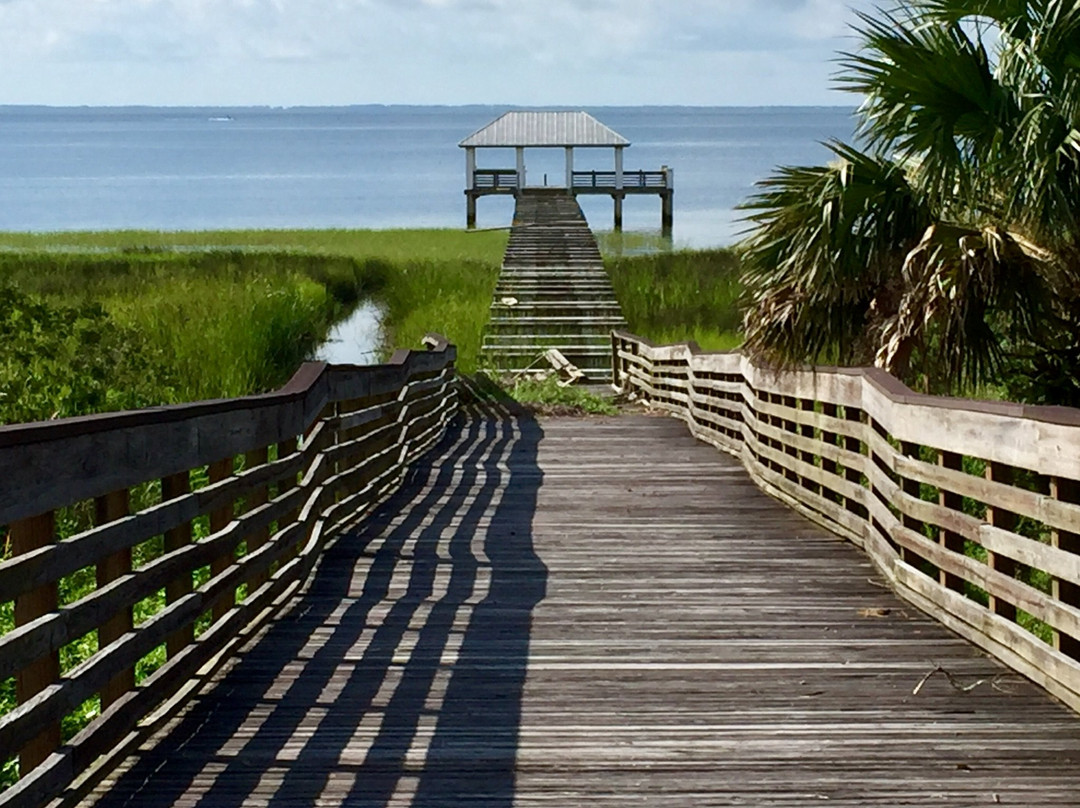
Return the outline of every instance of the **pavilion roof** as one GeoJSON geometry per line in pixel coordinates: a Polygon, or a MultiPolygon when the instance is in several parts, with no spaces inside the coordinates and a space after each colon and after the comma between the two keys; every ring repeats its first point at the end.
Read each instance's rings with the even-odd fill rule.
{"type": "Polygon", "coordinates": [[[471,135],[458,145],[464,148],[547,147],[605,147],[630,146],[630,141],[585,112],[539,111],[510,111],[471,135]]]}

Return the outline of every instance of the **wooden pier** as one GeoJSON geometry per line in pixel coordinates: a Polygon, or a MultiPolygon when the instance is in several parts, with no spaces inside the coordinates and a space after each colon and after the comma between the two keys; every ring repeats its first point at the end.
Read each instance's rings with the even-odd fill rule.
{"type": "Polygon", "coordinates": [[[517,196],[514,221],[491,308],[491,315],[485,334],[482,354],[486,362],[499,370],[516,373],[532,367],[537,370],[551,369],[551,365],[541,359],[546,350],[556,348],[593,382],[611,382],[611,331],[626,326],[596,242],[575,199],[558,191],[529,190],[517,196]]]}
{"type": "MultiPolygon", "coordinates": [[[[563,193],[571,196],[600,194],[610,196],[613,202],[615,230],[622,230],[624,201],[631,195],[655,195],[661,200],[661,233],[671,236],[674,219],[674,171],[668,165],[656,170],[625,170],[624,151],[631,145],[630,141],[585,112],[545,111],[516,111],[507,113],[471,135],[458,145],[466,151],[466,175],[467,227],[475,228],[477,220],[477,203],[480,198],[491,195],[517,195],[536,186],[529,186],[526,159],[526,149],[559,149],[565,152],[565,183],[561,188],[563,193]],[[613,149],[614,170],[575,170],[575,149],[613,149]],[[514,168],[477,168],[477,149],[514,149],[517,163],[514,168]]],[[[544,188],[549,190],[545,177],[544,188]]]]}

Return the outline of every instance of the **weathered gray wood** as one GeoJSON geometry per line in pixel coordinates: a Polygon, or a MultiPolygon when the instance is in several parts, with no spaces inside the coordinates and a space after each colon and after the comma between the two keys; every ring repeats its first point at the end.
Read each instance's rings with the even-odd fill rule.
{"type": "MultiPolygon", "coordinates": [[[[366,394],[346,407],[358,413],[379,413],[370,423],[386,422],[385,466],[370,501],[386,495],[401,479],[403,466],[440,435],[457,404],[452,384],[454,349],[437,339],[431,353],[398,352],[389,366],[357,369],[315,367],[277,394],[234,402],[220,402],[6,429],[0,435],[0,461],[32,455],[39,465],[61,458],[84,464],[71,475],[58,474],[54,500],[66,504],[76,495],[133,470],[101,470],[106,457],[80,458],[86,447],[126,442],[135,453],[163,435],[162,427],[190,431],[189,442],[205,459],[210,444],[235,448],[245,456],[245,471],[234,475],[232,453],[210,464],[210,485],[191,493],[189,468],[162,474],[162,503],[138,514],[127,515],[127,488],[98,496],[95,528],[56,544],[49,515],[11,525],[17,557],[0,566],[0,594],[16,600],[18,627],[0,639],[0,674],[20,674],[20,706],[0,719],[0,749],[26,748],[20,785],[0,795],[2,805],[37,805],[87,768],[98,755],[124,742],[149,709],[179,694],[183,681],[158,675],[134,690],[133,671],[136,661],[164,641],[171,672],[218,654],[278,596],[309,572],[336,524],[348,516],[335,508],[353,464],[368,461],[353,456],[334,480],[324,458],[338,433],[362,434],[368,426],[317,420],[327,410],[326,387],[366,394]],[[98,691],[105,711],[76,739],[59,749],[58,720],[98,691]],[[98,566],[98,589],[74,603],[57,609],[56,580],[89,564],[98,566]],[[98,627],[100,651],[61,678],[55,649],[98,627]],[[135,570],[130,569],[130,548],[156,534],[165,534],[165,554],[135,570]],[[166,607],[137,627],[131,625],[132,604],[165,587],[166,607]],[[192,545],[191,519],[210,512],[211,536],[192,545]],[[216,624],[195,641],[192,625],[210,609],[216,624]],[[252,443],[258,435],[276,436],[280,459],[270,463],[266,444],[252,443]],[[210,565],[213,577],[197,590],[192,590],[192,571],[210,565]],[[219,441],[235,417],[248,421],[219,441]],[[299,422],[290,414],[299,403],[309,415],[299,422]],[[303,449],[297,450],[296,435],[306,433],[303,449]],[[216,419],[213,428],[204,428],[210,414],[216,419]],[[246,593],[242,604],[235,603],[238,590],[246,593]]],[[[158,458],[144,469],[172,469],[171,460],[158,458]]],[[[32,473],[24,480],[31,497],[37,483],[32,473]]]]}
{"type": "MultiPolygon", "coordinates": [[[[245,500],[245,508],[248,512],[267,504],[269,500],[269,489],[267,485],[261,485],[246,495],[245,500]]],[[[248,533],[246,540],[248,553],[255,552],[268,542],[270,537],[270,524],[248,533]]],[[[269,461],[269,447],[262,447],[258,449],[247,451],[244,456],[245,469],[265,466],[269,461]]],[[[265,584],[269,577],[269,568],[247,582],[250,588],[256,589],[265,584]]]]}
{"type": "MultiPolygon", "coordinates": [[[[101,623],[98,629],[98,647],[107,646],[133,629],[133,601],[128,601],[122,605],[107,619],[101,623]]],[[[96,586],[101,588],[132,573],[132,553],[130,548],[126,548],[106,557],[98,563],[96,570],[96,586]]],[[[95,524],[100,525],[116,521],[128,516],[130,505],[129,493],[126,489],[100,498],[95,503],[95,524]]],[[[133,667],[122,671],[106,684],[100,695],[102,709],[106,709],[135,687],[135,671],[133,667]]]]}
{"type": "MultiPolygon", "coordinates": [[[[956,804],[1075,805],[1080,788],[1080,745],[1074,717],[1029,683],[982,655],[885,589],[864,556],[763,496],[734,461],[693,440],[678,422],[652,417],[470,421],[370,519],[328,551],[307,594],[299,598],[161,734],[149,740],[92,797],[99,806],[202,805],[504,805],[787,806],[824,803],[843,806],[956,804]],[[912,693],[937,662],[965,683],[987,680],[965,695],[938,674],[912,693]]],[[[897,576],[917,575],[938,592],[937,583],[898,561],[897,576]]]]}
{"type": "Polygon", "coordinates": [[[260,486],[297,473],[308,459],[310,451],[229,478],[191,493],[187,482],[188,472],[169,476],[170,485],[185,485],[184,495],[164,496],[161,504],[112,522],[98,526],[61,542],[48,545],[26,555],[13,558],[0,564],[0,592],[18,594],[71,574],[95,563],[99,558],[129,549],[151,536],[184,529],[195,518],[248,494],[260,486]]]}
{"type": "MultiPolygon", "coordinates": [[[[24,656],[11,666],[16,678],[16,699],[21,706],[31,702],[58,679],[60,674],[59,655],[53,651],[24,656]]],[[[61,743],[61,724],[57,721],[38,721],[35,735],[29,736],[23,744],[4,746],[10,755],[18,749],[21,772],[27,772],[48,758],[61,743]]],[[[55,514],[50,512],[14,523],[10,527],[11,553],[16,556],[32,552],[55,541],[55,514]]],[[[52,582],[20,595],[14,599],[14,621],[17,628],[31,625],[58,607],[58,591],[56,583],[52,582]]]]}
{"type": "MultiPolygon", "coordinates": [[[[945,487],[938,486],[939,490],[938,504],[948,512],[957,513],[962,513],[963,503],[963,497],[945,487]]],[[[945,549],[958,553],[963,553],[965,549],[963,537],[955,531],[950,529],[945,525],[941,525],[940,542],[945,549]]],[[[954,452],[938,451],[938,464],[940,469],[957,472],[962,470],[962,457],[954,452]]],[[[962,580],[942,569],[939,582],[942,586],[958,592],[963,592],[962,580]]]]}
{"type": "MultiPolygon", "coordinates": [[[[918,395],[876,369],[779,370],[758,367],[739,354],[704,354],[693,345],[659,346],[619,332],[612,337],[621,355],[619,386],[640,394],[652,406],[684,419],[696,436],[737,455],[761,487],[812,519],[863,545],[886,577],[899,568],[933,574],[933,584],[969,599],[962,624],[964,636],[993,650],[1010,641],[1020,650],[1002,655],[1026,674],[1044,662],[1050,666],[1035,678],[1079,710],[1080,665],[1062,661],[1079,655],[1047,657],[1032,649],[1032,633],[1016,624],[1018,607],[1055,630],[1058,648],[1076,632],[1079,546],[1068,537],[1080,534],[1080,497],[1064,497],[1014,484],[1012,469],[1021,468],[1061,485],[1080,485],[1080,411],[954,400],[918,395]],[[725,383],[726,389],[696,383],[688,404],[682,377],[696,377],[710,366],[732,370],[736,361],[742,385],[725,383]],[[1015,533],[1019,516],[1037,520],[1053,530],[1052,541],[1065,536],[1066,550],[1015,533]],[[708,411],[724,406],[734,387],[743,389],[742,430],[728,430],[729,424],[708,411]],[[1066,603],[1016,579],[1020,563],[1049,574],[1056,593],[1067,592],[1066,603]],[[988,461],[986,479],[963,472],[963,454],[988,461]],[[964,556],[965,539],[982,545],[988,553],[988,565],[964,556]],[[986,520],[963,513],[964,496],[987,504],[986,520]],[[989,594],[989,609],[974,602],[967,583],[989,594]],[[922,483],[938,488],[937,502],[922,501],[922,483]],[[971,619],[969,612],[981,609],[1000,618],[998,622],[971,619]],[[840,494],[852,516],[842,516],[829,502],[840,494]],[[994,625],[995,638],[976,637],[982,624],[994,625]],[[937,464],[921,460],[922,446],[936,451],[937,464]],[[927,539],[923,529],[930,524],[941,533],[937,543],[927,539]],[[835,484],[841,465],[846,486],[835,484]]],[[[901,593],[938,612],[952,597],[931,597],[924,581],[912,589],[909,573],[901,593]]]]}
{"type": "MultiPolygon", "coordinates": [[[[190,520],[185,520],[164,532],[163,550],[166,556],[183,549],[191,543],[193,536],[190,520]]],[[[190,472],[183,472],[162,478],[162,502],[164,503],[190,495],[190,472]]],[[[193,590],[194,581],[192,571],[188,568],[165,584],[166,604],[170,605],[183,598],[193,590]]],[[[166,641],[166,652],[169,659],[175,658],[187,645],[194,641],[194,624],[190,624],[167,636],[166,641]]]]}
{"type": "MultiPolygon", "coordinates": [[[[1073,579],[1064,579],[1059,575],[1052,579],[1052,595],[1064,604],[1080,608],[1080,581],[1073,579]]],[[[1080,482],[1059,478],[1051,478],[1051,496],[1054,500],[1075,503],[1080,501],[1080,482]]],[[[1052,532],[1051,542],[1054,547],[1072,556],[1080,555],[1080,533],[1059,529],[1052,532]]],[[[1080,659],[1080,633],[1058,631],[1054,633],[1055,648],[1073,659],[1080,659]]]]}
{"type": "Polygon", "coordinates": [[[313,423],[328,401],[374,396],[400,389],[410,378],[437,373],[455,361],[457,349],[432,334],[431,352],[397,352],[387,365],[329,368],[321,362],[304,365],[281,391],[260,396],[147,409],[134,412],[81,417],[37,424],[0,426],[0,477],[20,480],[20,486],[0,488],[0,524],[6,524],[74,502],[95,497],[208,464],[226,455],[235,455],[299,435],[313,423]]]}
{"type": "MultiPolygon", "coordinates": [[[[997,502],[993,500],[987,503],[986,519],[989,525],[1004,531],[1015,531],[1018,516],[997,502]]],[[[1016,575],[1017,567],[1014,559],[988,547],[988,563],[990,567],[1001,572],[1007,577],[1011,578],[1016,575]]],[[[988,480],[1011,486],[1015,470],[1010,466],[997,462],[989,462],[986,467],[986,476],[988,480]]],[[[1001,599],[996,591],[989,592],[991,611],[1011,621],[1015,621],[1017,616],[1016,605],[1001,599]]],[[[999,547],[1004,543],[999,543],[999,547]]]]}

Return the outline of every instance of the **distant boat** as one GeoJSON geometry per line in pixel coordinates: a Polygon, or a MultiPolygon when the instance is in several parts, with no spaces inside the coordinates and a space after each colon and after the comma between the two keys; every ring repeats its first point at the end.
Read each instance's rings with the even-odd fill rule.
{"type": "Polygon", "coordinates": [[[217,116],[215,117],[210,117],[208,120],[211,122],[231,122],[235,119],[231,116],[217,116]]]}

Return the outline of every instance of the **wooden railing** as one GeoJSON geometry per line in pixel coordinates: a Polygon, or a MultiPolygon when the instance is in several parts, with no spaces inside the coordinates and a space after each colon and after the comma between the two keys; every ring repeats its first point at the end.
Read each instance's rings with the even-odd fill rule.
{"type": "MultiPolygon", "coordinates": [[[[623,190],[662,190],[670,187],[669,176],[669,171],[637,171],[624,171],[622,185],[623,190]]],[[[598,189],[608,191],[617,189],[617,174],[613,171],[574,171],[572,177],[574,190],[598,189]]]]}
{"type": "Polygon", "coordinates": [[[889,582],[903,597],[1039,684],[1077,711],[1080,705],[1080,410],[941,398],[916,394],[880,369],[774,370],[760,367],[738,353],[702,353],[692,345],[656,346],[631,334],[613,333],[614,384],[685,420],[694,436],[738,457],[760,487],[823,526],[863,547],[889,582]]]}
{"type": "Polygon", "coordinates": [[[102,755],[117,756],[174,713],[187,694],[203,682],[305,582],[329,536],[359,518],[396,487],[409,463],[439,439],[457,407],[453,346],[430,337],[430,352],[399,351],[387,365],[364,367],[305,364],[284,389],[268,395],[0,428],[0,525],[6,525],[7,559],[0,564],[0,605],[7,630],[0,639],[0,677],[9,690],[14,679],[18,705],[0,717],[0,749],[8,760],[19,754],[21,779],[0,795],[0,806],[35,806],[80,787],[77,780],[103,768],[102,755]],[[66,718],[101,712],[69,739],[61,736],[66,718]],[[87,657],[69,669],[61,661],[76,646],[87,657]]]}
{"type": "Polygon", "coordinates": [[[518,172],[513,169],[476,169],[473,175],[473,187],[477,189],[495,189],[516,189],[519,185],[518,172]]]}

